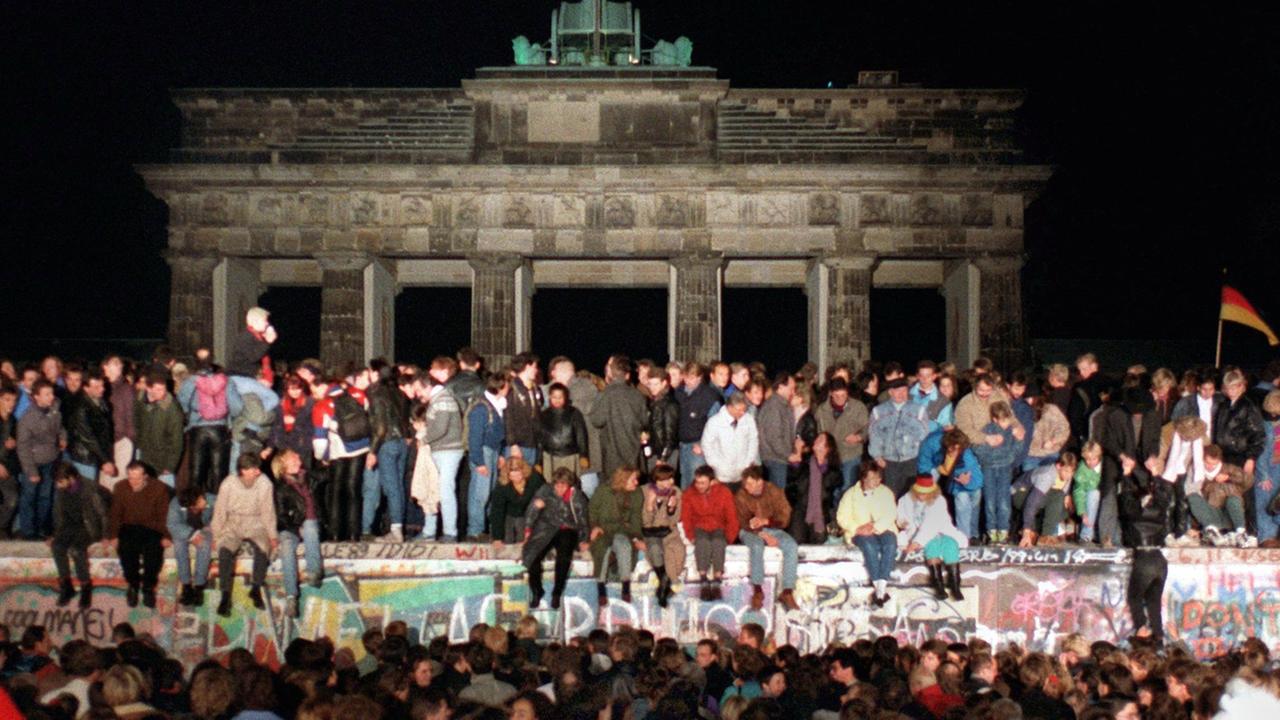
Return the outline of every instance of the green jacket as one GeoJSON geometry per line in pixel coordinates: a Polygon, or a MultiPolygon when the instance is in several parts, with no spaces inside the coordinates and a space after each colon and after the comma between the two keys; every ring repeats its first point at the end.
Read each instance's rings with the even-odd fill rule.
{"type": "Polygon", "coordinates": [[[136,445],[139,459],[155,468],[157,472],[175,472],[182,456],[185,421],[184,414],[177,401],[171,394],[158,403],[140,402],[135,405],[136,445]]]}
{"type": "Polygon", "coordinates": [[[1087,497],[1089,492],[1097,490],[1100,484],[1100,473],[1092,470],[1083,462],[1079,462],[1072,483],[1072,496],[1077,514],[1083,514],[1087,504],[1087,497]]]}
{"type": "Polygon", "coordinates": [[[591,542],[590,550],[597,572],[606,558],[606,554],[615,535],[622,534],[631,539],[638,539],[642,537],[644,500],[642,492],[638,489],[629,493],[617,493],[610,487],[605,485],[598,488],[592,498],[589,507],[590,525],[593,529],[600,526],[605,533],[591,542]]]}

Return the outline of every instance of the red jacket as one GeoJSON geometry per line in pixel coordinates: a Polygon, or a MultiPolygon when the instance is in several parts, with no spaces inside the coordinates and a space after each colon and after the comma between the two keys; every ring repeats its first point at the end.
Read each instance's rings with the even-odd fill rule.
{"type": "Polygon", "coordinates": [[[943,691],[940,685],[935,684],[922,689],[916,696],[917,701],[936,717],[942,718],[952,707],[963,706],[965,701],[962,696],[948,694],[943,691]]]}
{"type": "Polygon", "coordinates": [[[722,529],[728,542],[732,543],[736,541],[739,529],[739,522],[732,493],[722,484],[715,480],[706,494],[698,491],[694,485],[683,491],[681,519],[687,537],[690,541],[694,540],[694,530],[713,531],[722,529]]]}

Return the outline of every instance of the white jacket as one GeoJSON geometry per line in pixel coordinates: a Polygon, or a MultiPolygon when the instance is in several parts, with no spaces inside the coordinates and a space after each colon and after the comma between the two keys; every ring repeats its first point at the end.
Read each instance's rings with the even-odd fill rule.
{"type": "Polygon", "coordinates": [[[908,492],[898,502],[897,518],[900,526],[898,546],[903,549],[913,542],[923,547],[936,537],[942,535],[952,537],[962,549],[968,546],[968,537],[956,528],[947,510],[946,500],[940,496],[932,503],[922,503],[917,501],[912,493],[908,492]]]}
{"type": "Polygon", "coordinates": [[[758,457],[758,429],[755,419],[747,413],[735,423],[726,406],[706,423],[701,439],[701,445],[704,461],[715,469],[717,478],[722,482],[734,483],[739,481],[743,470],[755,463],[758,457]]]}

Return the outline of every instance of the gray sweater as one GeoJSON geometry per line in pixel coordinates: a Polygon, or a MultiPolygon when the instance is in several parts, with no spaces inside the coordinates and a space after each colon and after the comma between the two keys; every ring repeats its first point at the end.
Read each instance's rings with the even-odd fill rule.
{"type": "Polygon", "coordinates": [[[445,387],[428,403],[426,415],[426,438],[433,452],[464,449],[464,441],[462,431],[462,414],[457,398],[445,387]]]}
{"type": "Polygon", "coordinates": [[[44,410],[33,404],[18,422],[17,435],[17,451],[23,473],[30,477],[38,477],[37,466],[50,463],[58,458],[61,448],[60,444],[67,439],[60,410],[55,406],[44,410]]]}

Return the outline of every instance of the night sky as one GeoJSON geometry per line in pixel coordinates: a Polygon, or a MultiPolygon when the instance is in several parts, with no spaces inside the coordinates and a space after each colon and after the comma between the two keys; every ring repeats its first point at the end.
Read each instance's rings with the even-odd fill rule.
{"type": "MultiPolygon", "coordinates": [[[[904,82],[943,87],[1022,87],[1029,91],[1020,130],[1033,160],[1058,166],[1055,178],[1027,214],[1024,294],[1031,337],[1150,338],[1213,347],[1221,269],[1275,326],[1279,326],[1280,150],[1280,12],[1230,10],[1213,3],[1175,13],[1167,3],[1011,2],[851,3],[643,0],[640,7],[647,40],[692,37],[695,64],[714,66],[738,87],[842,87],[854,83],[859,69],[898,69],[904,82]]],[[[539,0],[419,2],[405,3],[213,3],[31,5],[35,10],[0,9],[5,90],[3,143],[4,199],[0,212],[5,260],[0,266],[0,356],[31,337],[160,337],[167,326],[168,273],[163,260],[165,208],[145,192],[131,164],[162,161],[178,142],[179,120],[166,89],[187,86],[456,86],[478,66],[510,64],[510,39],[520,33],[544,41],[553,4],[539,0]]],[[[932,300],[918,297],[898,300],[880,293],[873,322],[879,329],[911,322],[932,300]]],[[[1243,328],[1228,328],[1226,359],[1254,364],[1271,356],[1262,336],[1243,328]]],[[[783,296],[759,310],[759,322],[795,323],[795,299],[783,296]]],[[[936,352],[937,338],[892,347],[903,358],[936,352]]],[[[743,331],[726,322],[726,351],[744,346],[743,331]]],[[[654,353],[665,351],[664,309],[658,307],[654,353]]],[[[466,334],[444,321],[437,342],[466,334]]]]}

